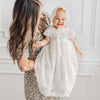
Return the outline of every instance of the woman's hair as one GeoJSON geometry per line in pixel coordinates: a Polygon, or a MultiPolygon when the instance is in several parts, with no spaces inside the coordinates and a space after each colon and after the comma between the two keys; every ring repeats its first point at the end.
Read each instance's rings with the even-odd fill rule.
{"type": "Polygon", "coordinates": [[[27,44],[29,37],[29,30],[33,31],[32,32],[32,39],[34,39],[34,36],[36,32],[36,29],[38,25],[40,13],[41,5],[40,1],[36,0],[16,0],[15,5],[14,3],[13,14],[13,21],[9,29],[10,35],[10,39],[8,41],[8,46],[9,52],[12,58],[14,63],[15,63],[15,61],[17,54],[18,49],[21,43],[22,44],[21,53],[22,51],[21,58],[24,52],[25,45],[27,44]]]}

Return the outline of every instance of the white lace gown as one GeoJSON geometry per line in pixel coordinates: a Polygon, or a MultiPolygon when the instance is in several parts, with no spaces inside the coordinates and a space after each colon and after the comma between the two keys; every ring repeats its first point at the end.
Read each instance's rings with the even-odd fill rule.
{"type": "Polygon", "coordinates": [[[76,52],[74,46],[70,40],[69,39],[69,38],[73,38],[77,35],[76,34],[73,30],[68,27],[67,28],[57,29],[52,26],[50,26],[44,33],[45,36],[50,36],[51,38],[51,39],[48,45],[44,46],[41,51],[38,55],[35,61],[35,72],[37,79],[38,84],[40,92],[44,95],[47,96],[52,96],[65,97],[69,97],[73,88],[75,83],[76,77],[78,66],[76,52]]]}

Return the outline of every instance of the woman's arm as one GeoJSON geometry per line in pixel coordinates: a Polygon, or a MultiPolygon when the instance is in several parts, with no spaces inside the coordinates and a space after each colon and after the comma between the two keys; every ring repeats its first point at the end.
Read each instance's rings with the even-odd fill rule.
{"type": "MultiPolygon", "coordinates": [[[[35,62],[31,60],[30,60],[26,57],[22,57],[17,59],[17,63],[19,67],[22,72],[34,70],[34,64],[35,62]]],[[[41,41],[37,41],[37,42],[32,45],[37,48],[40,47],[44,46],[48,44],[50,40],[50,37],[44,37],[46,38],[41,41]]]]}
{"type": "Polygon", "coordinates": [[[22,51],[21,50],[22,44],[20,44],[19,49],[18,47],[16,58],[17,64],[19,68],[22,72],[27,71],[34,70],[34,61],[28,59],[29,55],[27,44],[26,47],[24,49],[24,53],[22,57],[21,58],[22,51]]]}
{"type": "Polygon", "coordinates": [[[30,60],[27,58],[22,57],[22,58],[17,59],[17,63],[19,67],[22,72],[34,70],[34,61],[30,60]]]}
{"type": "Polygon", "coordinates": [[[44,46],[48,44],[51,38],[47,36],[41,41],[38,41],[33,44],[33,46],[37,48],[40,47],[44,46]]]}
{"type": "Polygon", "coordinates": [[[75,48],[75,49],[81,58],[83,55],[83,54],[79,48],[75,40],[73,39],[68,39],[71,40],[75,48]]]}

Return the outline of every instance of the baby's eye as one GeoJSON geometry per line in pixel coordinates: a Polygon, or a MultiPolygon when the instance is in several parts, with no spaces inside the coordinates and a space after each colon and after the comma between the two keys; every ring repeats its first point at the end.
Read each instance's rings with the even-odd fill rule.
{"type": "Polygon", "coordinates": [[[58,20],[59,20],[59,18],[55,18],[58,20]]]}
{"type": "Polygon", "coordinates": [[[61,19],[64,20],[66,19],[61,19]]]}

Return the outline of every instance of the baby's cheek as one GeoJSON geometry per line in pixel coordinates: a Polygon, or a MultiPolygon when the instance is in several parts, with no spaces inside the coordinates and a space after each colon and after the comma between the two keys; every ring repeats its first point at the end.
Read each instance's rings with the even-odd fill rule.
{"type": "Polygon", "coordinates": [[[67,22],[63,22],[63,27],[66,23],[67,22]]]}
{"type": "Polygon", "coordinates": [[[57,23],[56,22],[53,23],[55,27],[56,25],[57,27],[57,23]]]}

